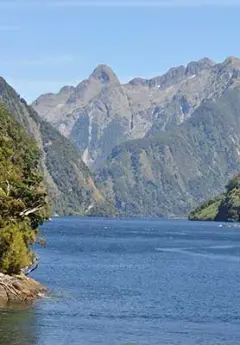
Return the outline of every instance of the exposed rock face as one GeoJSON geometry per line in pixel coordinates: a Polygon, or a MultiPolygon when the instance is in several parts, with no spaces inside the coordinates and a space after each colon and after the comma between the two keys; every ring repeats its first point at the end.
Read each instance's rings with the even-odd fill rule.
{"type": "Polygon", "coordinates": [[[238,84],[240,80],[240,60],[231,56],[220,64],[216,64],[207,58],[194,62],[190,62],[187,66],[180,66],[169,70],[166,74],[151,79],[135,78],[125,85],[121,85],[117,77],[109,67],[104,65],[98,66],[88,79],[83,81],[76,87],[63,87],[58,94],[48,94],[40,96],[32,105],[40,116],[54,125],[63,134],[71,140],[80,151],[83,159],[87,165],[96,168],[110,153],[115,146],[129,140],[142,138],[159,132],[168,130],[188,119],[201,104],[209,100],[216,100],[228,89],[238,84]]]}
{"type": "Polygon", "coordinates": [[[192,116],[179,126],[175,127],[168,131],[155,133],[146,138],[130,141],[115,147],[102,168],[98,170],[97,178],[108,199],[113,201],[123,215],[132,216],[159,217],[163,216],[172,217],[185,217],[191,209],[208,198],[222,192],[227,181],[236,173],[240,171],[240,87],[226,91],[218,100],[204,103],[194,112],[192,116]]]}
{"type": "Polygon", "coordinates": [[[37,299],[42,297],[47,293],[47,289],[37,282],[29,278],[24,275],[12,276],[5,275],[0,272],[0,307],[3,307],[10,303],[31,303],[37,299]]]}

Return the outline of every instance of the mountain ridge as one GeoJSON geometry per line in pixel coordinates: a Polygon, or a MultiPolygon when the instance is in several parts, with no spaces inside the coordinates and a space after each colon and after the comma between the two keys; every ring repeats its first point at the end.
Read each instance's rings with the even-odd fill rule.
{"type": "Polygon", "coordinates": [[[0,78],[0,100],[7,108],[13,116],[23,127],[31,138],[37,142],[38,147],[42,153],[41,160],[41,167],[53,206],[53,211],[60,215],[79,214],[88,214],[89,207],[106,204],[105,199],[97,189],[92,176],[89,170],[82,160],[80,154],[72,145],[68,139],[64,137],[48,123],[41,119],[35,110],[30,106],[16,92],[3,78],[0,78]]]}
{"type": "Polygon", "coordinates": [[[39,97],[32,105],[42,118],[48,121],[64,135],[70,139],[75,147],[79,150],[85,163],[94,170],[105,160],[115,146],[132,139],[142,138],[156,132],[167,130],[187,120],[202,103],[208,100],[216,100],[228,89],[240,82],[240,59],[230,57],[221,63],[216,63],[207,58],[191,62],[185,66],[180,66],[169,69],[165,74],[150,79],[134,78],[126,84],[121,84],[116,75],[108,65],[99,65],[88,78],[80,83],[75,87],[63,87],[58,94],[46,94],[39,97]]]}
{"type": "Polygon", "coordinates": [[[217,192],[221,193],[228,179],[235,173],[240,172],[240,89],[236,88],[226,92],[218,101],[207,102],[201,105],[187,121],[166,132],[160,132],[150,137],[127,142],[115,147],[105,163],[97,172],[97,179],[108,199],[112,201],[123,215],[159,216],[173,217],[177,216],[184,217],[195,206],[217,192]]]}

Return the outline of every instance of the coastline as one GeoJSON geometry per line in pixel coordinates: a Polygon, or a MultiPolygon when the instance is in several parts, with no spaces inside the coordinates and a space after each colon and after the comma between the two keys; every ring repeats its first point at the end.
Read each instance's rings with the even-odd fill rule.
{"type": "Polygon", "coordinates": [[[35,301],[45,296],[47,292],[46,288],[38,282],[30,278],[23,274],[11,276],[0,273],[0,307],[5,307],[9,304],[13,303],[20,304],[20,303],[25,304],[30,304],[35,301]]]}

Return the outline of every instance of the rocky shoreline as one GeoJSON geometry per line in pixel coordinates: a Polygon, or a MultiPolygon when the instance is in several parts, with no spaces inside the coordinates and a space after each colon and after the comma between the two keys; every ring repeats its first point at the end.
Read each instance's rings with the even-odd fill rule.
{"type": "Polygon", "coordinates": [[[23,303],[27,304],[31,303],[44,296],[47,292],[46,288],[36,281],[24,275],[25,274],[11,276],[0,273],[0,307],[4,307],[12,303],[17,303],[15,304],[23,303]]]}

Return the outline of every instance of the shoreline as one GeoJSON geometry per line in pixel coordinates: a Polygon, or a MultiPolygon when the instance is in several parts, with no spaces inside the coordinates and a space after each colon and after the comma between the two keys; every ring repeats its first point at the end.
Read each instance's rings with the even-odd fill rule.
{"type": "Polygon", "coordinates": [[[47,289],[42,285],[38,282],[30,278],[23,274],[11,276],[0,273],[0,307],[6,307],[10,304],[14,303],[15,304],[23,304],[27,305],[32,303],[39,299],[43,298],[47,294],[47,289]]]}

